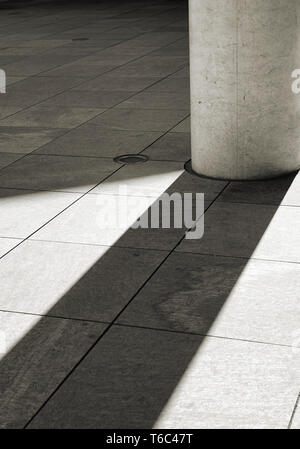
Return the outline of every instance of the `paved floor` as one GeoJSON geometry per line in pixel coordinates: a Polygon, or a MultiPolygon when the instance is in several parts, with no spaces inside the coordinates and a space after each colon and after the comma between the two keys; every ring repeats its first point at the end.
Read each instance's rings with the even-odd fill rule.
{"type": "Polygon", "coordinates": [[[0,427],[21,428],[159,428],[300,428],[300,409],[296,409],[300,386],[300,238],[300,180],[295,175],[268,182],[231,183],[201,179],[188,174],[182,165],[190,156],[187,13],[185,0],[109,0],[96,2],[62,1],[0,2],[0,67],[7,72],[8,92],[0,95],[0,254],[0,316],[1,388],[0,427]],[[205,196],[205,232],[202,240],[187,240],[182,229],[127,229],[165,192],[203,192],[205,196]],[[114,156],[130,152],[148,154],[150,162],[132,166],[122,166],[113,161],[114,156]],[[105,226],[112,216],[124,215],[124,205],[128,206],[129,222],[119,226],[105,226]]]}

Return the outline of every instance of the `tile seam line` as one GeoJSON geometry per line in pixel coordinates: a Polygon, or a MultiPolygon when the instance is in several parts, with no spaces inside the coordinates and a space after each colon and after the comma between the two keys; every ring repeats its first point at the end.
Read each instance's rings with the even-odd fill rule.
{"type": "MultiPolygon", "coordinates": [[[[235,341],[250,343],[268,346],[282,347],[287,348],[293,348],[294,346],[287,344],[281,343],[277,343],[265,341],[246,339],[219,335],[215,335],[208,333],[202,333],[177,330],[166,329],[157,327],[151,327],[126,323],[119,322],[112,325],[116,326],[134,328],[149,330],[160,332],[180,334],[187,335],[204,337],[205,338],[211,338],[215,339],[215,338],[224,340],[235,341]]],[[[296,348],[300,348],[300,346],[296,348]]]]}
{"type": "Polygon", "coordinates": [[[294,419],[297,411],[299,409],[300,399],[300,393],[299,393],[296,399],[296,401],[292,412],[291,415],[288,425],[287,429],[291,429],[293,424],[294,419]]]}
{"type": "MultiPolygon", "coordinates": [[[[170,128],[164,132],[156,139],[136,154],[141,154],[148,149],[159,140],[163,137],[165,136],[184,121],[190,116],[190,111],[187,115],[174,125],[170,128]]],[[[149,155],[149,159],[151,162],[151,160],[149,155]]],[[[158,162],[161,162],[159,159],[158,162]]],[[[166,161],[169,162],[173,162],[171,161],[166,161]]],[[[180,162],[182,162],[183,161],[178,161],[180,162]]],[[[176,162],[178,162],[177,161],[173,161],[176,162]]],[[[180,68],[179,71],[181,70],[180,68]]],[[[153,130],[152,132],[154,132],[153,130]]]]}
{"type": "MultiPolygon", "coordinates": [[[[260,202],[262,203],[256,202],[233,201],[227,200],[222,200],[222,198],[220,198],[217,202],[218,204],[221,203],[235,204],[242,205],[248,205],[265,206],[276,207],[277,209],[280,207],[296,207],[294,208],[300,207],[300,204],[284,204],[272,203],[270,202],[266,203],[260,202]]],[[[173,161],[176,162],[178,161],[173,161]]]]}
{"type": "Polygon", "coordinates": [[[8,239],[19,240],[23,240],[23,238],[15,237],[0,236],[0,239],[8,239]]]}
{"type": "MultiPolygon", "coordinates": [[[[225,336],[219,335],[215,335],[208,333],[197,332],[181,330],[177,329],[170,329],[158,327],[154,327],[145,325],[140,325],[131,323],[119,322],[115,322],[113,326],[142,329],[147,330],[151,330],[159,332],[183,335],[197,336],[205,338],[209,338],[226,340],[233,341],[239,341],[243,342],[263,345],[267,346],[271,346],[287,348],[292,348],[296,346],[282,343],[278,343],[267,341],[256,340],[225,336]]],[[[61,320],[73,322],[110,325],[112,321],[100,320],[96,320],[63,316],[58,315],[44,314],[32,312],[19,311],[10,309],[0,309],[0,313],[8,314],[23,315],[35,317],[39,317],[42,319],[61,320]]],[[[300,348],[299,346],[296,348],[300,348]]]]}
{"type": "MultiPolygon", "coordinates": [[[[159,200],[161,197],[168,189],[164,190],[157,195],[152,195],[134,194],[128,193],[125,195],[112,192],[92,191],[95,189],[102,183],[102,179],[101,181],[91,187],[90,187],[89,191],[85,192],[82,191],[57,189],[56,190],[46,189],[42,189],[19,187],[15,187],[0,185],[0,192],[5,190],[14,191],[24,191],[25,194],[27,192],[36,193],[40,192],[43,193],[47,192],[52,193],[63,193],[73,195],[86,193],[90,196],[102,195],[116,197],[137,198],[141,198],[159,200]]],[[[108,176],[112,176],[117,170],[113,170],[112,172],[106,175],[105,179],[106,181],[108,176]]],[[[123,165],[119,168],[124,168],[127,166],[123,165]]],[[[208,199],[207,201],[213,201],[209,199],[208,199]]],[[[192,191],[187,193],[193,193],[192,191]]]]}
{"type": "MultiPolygon", "coordinates": [[[[226,201],[227,204],[238,204],[245,205],[243,204],[258,206],[268,206],[276,208],[277,211],[279,208],[294,208],[296,209],[300,207],[300,205],[293,205],[283,204],[279,205],[267,203],[241,203],[226,201]]],[[[124,196],[132,197],[136,197],[155,198],[160,199],[156,195],[152,195],[132,194],[128,193],[124,196]]],[[[166,160],[161,160],[149,159],[149,162],[168,162],[173,163],[184,164],[184,161],[166,160]]],[[[89,193],[94,195],[98,194],[116,196],[123,196],[122,194],[106,192],[91,192],[89,193]]],[[[14,187],[10,187],[11,189],[20,190],[33,190],[29,189],[14,187]]],[[[215,202],[218,204],[225,202],[219,200],[215,202]]],[[[9,187],[1,187],[0,185],[0,189],[9,189],[9,187]]],[[[144,148],[146,149],[141,151],[136,154],[140,154],[148,148],[144,148]]],[[[61,191],[67,193],[70,191],[61,191]]],[[[197,192],[200,193],[204,193],[205,196],[205,192],[197,192]]],[[[206,201],[210,201],[209,197],[206,201]]],[[[185,173],[183,168],[182,166],[183,173],[185,173]]],[[[169,188],[173,186],[171,185],[169,188]]],[[[54,190],[54,192],[56,191],[58,190],[54,190]]],[[[180,170],[181,168],[177,169],[180,170]]],[[[124,168],[125,164],[123,167],[124,168]]],[[[2,167],[5,168],[7,167],[2,167]]],[[[77,193],[79,192],[74,192],[77,193]]]]}
{"type": "MultiPolygon", "coordinates": [[[[143,251],[149,251],[156,252],[167,253],[171,250],[167,249],[145,247],[123,246],[110,245],[90,243],[77,242],[65,241],[60,241],[44,239],[33,239],[31,238],[27,241],[31,242],[50,243],[65,245],[83,246],[98,247],[114,249],[114,248],[126,250],[143,251]]],[[[0,239],[3,239],[22,240],[23,243],[23,239],[15,237],[1,237],[0,235],[0,239]]]]}
{"type": "Polygon", "coordinates": [[[35,317],[40,317],[41,319],[45,318],[47,319],[48,318],[54,320],[61,320],[68,321],[73,322],[71,321],[77,322],[99,324],[104,324],[109,325],[111,321],[100,320],[96,320],[81,318],[69,317],[57,315],[55,315],[44,313],[46,314],[31,312],[14,310],[10,309],[4,309],[0,308],[0,313],[23,315],[35,317]]]}
{"type": "MultiPolygon", "coordinates": [[[[300,207],[300,205],[296,205],[280,204],[261,203],[253,202],[254,203],[248,202],[244,202],[225,200],[221,200],[221,199],[216,202],[219,204],[232,204],[248,206],[247,205],[261,206],[265,207],[266,206],[274,208],[279,209],[279,207],[291,208],[295,208],[300,207]]],[[[233,183],[234,183],[234,181],[230,181],[233,183]]]]}
{"type": "MultiPolygon", "coordinates": [[[[72,157],[75,158],[92,159],[96,159],[113,160],[113,156],[96,156],[76,155],[69,155],[71,154],[66,155],[50,153],[45,154],[39,153],[35,153],[36,150],[31,151],[33,152],[27,153],[22,153],[4,152],[0,152],[0,160],[2,154],[16,155],[25,156],[41,156],[45,157],[50,156],[66,158],[72,157]]],[[[168,160],[165,162],[182,162],[180,161],[168,161],[168,160]]],[[[6,166],[2,168],[6,168],[8,166],[6,166]]],[[[20,159],[22,158],[21,156],[20,159]]]]}
{"type": "MultiPolygon", "coordinates": [[[[99,244],[95,243],[81,242],[69,241],[55,240],[45,239],[31,238],[30,236],[29,241],[42,242],[54,243],[61,244],[80,245],[100,247],[104,247],[124,249],[140,250],[149,251],[153,251],[170,252],[172,249],[164,249],[152,247],[133,246],[119,245],[116,242],[112,245],[100,243],[99,244]]],[[[222,258],[240,260],[247,260],[248,262],[253,261],[268,262],[284,264],[299,265],[300,262],[294,261],[290,261],[271,259],[266,259],[250,257],[234,256],[224,255],[220,254],[206,253],[184,251],[174,251],[174,254],[187,254],[195,256],[208,256],[212,258],[222,258]]],[[[20,240],[23,242],[23,239],[18,237],[12,237],[0,236],[0,240],[2,238],[20,240]]]]}
{"type": "Polygon", "coordinates": [[[288,261],[280,259],[281,260],[272,259],[268,259],[253,257],[227,255],[212,253],[185,251],[179,250],[181,251],[175,251],[176,253],[181,254],[185,254],[194,255],[216,257],[214,258],[221,257],[219,258],[237,259],[250,261],[255,260],[253,261],[270,262],[288,264],[300,265],[300,262],[294,261],[288,261]]]}
{"type": "MultiPolygon", "coordinates": [[[[149,281],[165,262],[168,258],[175,250],[176,248],[181,242],[184,238],[184,236],[179,241],[160,263],[158,265],[153,271],[151,275],[145,280],[128,302],[120,311],[115,317],[113,321],[110,324],[99,337],[91,346],[87,351],[81,358],[74,366],[65,377],[57,386],[43,403],[27,422],[24,427],[26,429],[44,407],[51,399],[72,374],[88,355],[99,342],[107,333],[122,314],[123,312],[145,286],[149,281]]],[[[225,188],[229,185],[229,181],[224,188],[220,193],[221,194],[225,188]]]]}

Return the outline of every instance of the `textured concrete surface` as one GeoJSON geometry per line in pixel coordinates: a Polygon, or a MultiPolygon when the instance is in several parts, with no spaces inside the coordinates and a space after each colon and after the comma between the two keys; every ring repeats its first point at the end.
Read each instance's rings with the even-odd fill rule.
{"type": "Polygon", "coordinates": [[[299,67],[299,26],[300,6],[298,1],[272,0],[222,0],[218,1],[202,0],[190,0],[191,110],[192,145],[192,166],[197,173],[218,178],[235,179],[264,179],[297,170],[300,166],[300,154],[299,149],[300,127],[299,117],[300,97],[292,91],[292,72],[299,67]]]}

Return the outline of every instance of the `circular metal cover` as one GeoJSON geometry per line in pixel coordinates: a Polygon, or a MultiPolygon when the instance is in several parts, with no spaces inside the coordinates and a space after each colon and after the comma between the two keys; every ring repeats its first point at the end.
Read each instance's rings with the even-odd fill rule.
{"type": "Polygon", "coordinates": [[[149,159],[146,155],[138,154],[123,154],[125,155],[121,155],[114,158],[114,161],[121,164],[134,164],[147,162],[149,159]]]}

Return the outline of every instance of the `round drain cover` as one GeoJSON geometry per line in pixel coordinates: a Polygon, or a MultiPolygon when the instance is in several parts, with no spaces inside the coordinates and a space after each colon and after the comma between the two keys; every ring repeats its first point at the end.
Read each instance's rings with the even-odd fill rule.
{"type": "Polygon", "coordinates": [[[146,162],[150,159],[146,156],[141,154],[124,154],[126,155],[121,155],[114,158],[114,161],[119,163],[122,164],[134,164],[146,162]]]}

